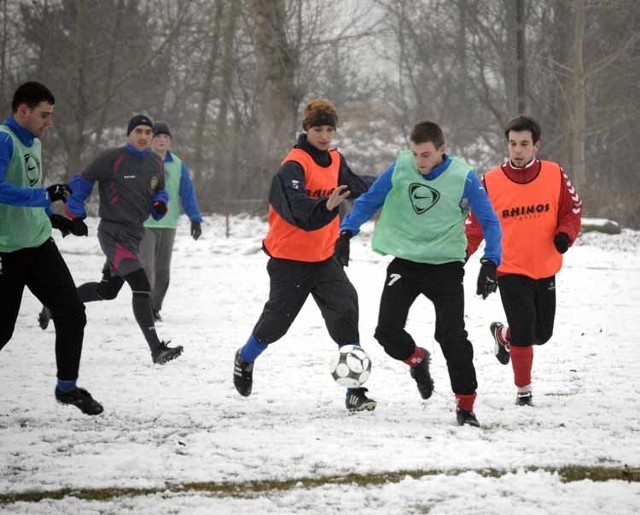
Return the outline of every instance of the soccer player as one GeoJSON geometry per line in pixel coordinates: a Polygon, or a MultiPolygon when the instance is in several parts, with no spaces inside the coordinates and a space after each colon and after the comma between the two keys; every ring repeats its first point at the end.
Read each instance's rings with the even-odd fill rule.
{"type": "Polygon", "coordinates": [[[202,233],[201,225],[202,219],[189,170],[185,162],[180,159],[176,154],[170,151],[172,140],[171,130],[166,122],[155,122],[153,128],[152,150],[163,160],[165,175],[165,189],[169,196],[168,211],[166,215],[157,221],[151,215],[144,224],[145,229],[140,248],[140,256],[151,286],[153,315],[156,321],[161,321],[160,313],[165,295],[169,286],[172,251],[181,208],[185,211],[191,222],[190,232],[193,239],[198,240],[202,233]]]}
{"type": "MultiPolygon", "coordinates": [[[[135,115],[127,125],[127,145],[106,150],[95,159],[82,173],[71,180],[70,186],[73,191],[67,202],[66,210],[68,215],[74,219],[86,217],[84,203],[93,190],[94,184],[98,182],[100,195],[98,237],[102,250],[106,256],[106,262],[103,268],[101,281],[82,284],[78,289],[82,303],[115,299],[125,282],[131,287],[133,313],[150,349],[153,363],[162,365],[178,357],[182,352],[183,346],[171,347],[157,337],[152,310],[150,285],[139,256],[139,248],[144,232],[143,224],[150,215],[157,219],[162,218],[167,212],[168,195],[164,189],[165,179],[162,159],[150,149],[153,122],[146,115],[135,115]]],[[[47,313],[43,309],[40,318],[47,313]]]]}
{"type": "Polygon", "coordinates": [[[336,243],[336,259],[346,267],[349,259],[349,240],[359,232],[361,225],[382,208],[372,239],[373,250],[381,254],[395,256],[388,267],[381,300],[375,337],[389,356],[410,366],[410,376],[415,380],[421,397],[427,400],[432,394],[433,382],[429,369],[430,356],[427,350],[417,345],[405,327],[410,308],[419,294],[425,295],[434,305],[436,317],[435,338],[441,346],[448,368],[451,385],[457,404],[457,421],[459,425],[480,426],[474,411],[477,383],[473,360],[473,346],[467,338],[464,320],[464,293],[463,284],[466,244],[464,221],[470,208],[476,213],[485,231],[487,243],[477,284],[477,292],[485,298],[496,289],[495,273],[501,258],[499,223],[479,180],[471,166],[460,158],[447,154],[443,132],[437,123],[425,121],[415,125],[410,135],[410,150],[401,151],[396,160],[354,204],[352,211],[342,220],[340,237],[336,243]]]}
{"type": "MultiPolygon", "coordinates": [[[[531,116],[521,115],[510,121],[504,131],[508,146],[509,160],[483,175],[484,186],[500,221],[503,233],[503,259],[497,270],[499,290],[508,325],[494,321],[490,326],[496,357],[501,364],[506,365],[511,361],[516,389],[516,406],[533,406],[531,375],[534,351],[532,346],[545,344],[553,334],[556,305],[555,276],[562,266],[562,256],[574,242],[580,230],[582,203],[571,181],[558,163],[538,159],[536,155],[541,145],[541,127],[531,116]]],[[[483,237],[483,230],[472,215],[466,227],[469,256],[476,250],[483,237]]]]}
{"type": "Polygon", "coordinates": [[[64,233],[78,234],[80,225],[51,212],[51,203],[58,201],[65,202],[71,191],[65,184],[55,184],[46,188],[42,188],[42,165],[40,136],[46,128],[53,124],[54,96],[46,86],[37,82],[27,82],[16,88],[11,105],[12,113],[0,126],[0,297],[2,301],[0,312],[0,350],[6,345],[13,335],[25,285],[42,302],[50,307],[56,330],[55,350],[57,369],[57,383],[54,394],[59,403],[75,406],[88,415],[99,415],[104,409],[86,390],[77,386],[77,381],[86,322],[85,309],[78,296],[72,276],[51,235],[52,224],[64,233]]]}
{"type": "MultiPolygon", "coordinates": [[[[246,344],[236,352],[234,367],[234,384],[240,395],[249,396],[252,392],[254,361],[270,345],[285,335],[310,294],[320,309],[330,336],[340,346],[359,343],[357,293],[342,268],[333,258],[333,247],[339,231],[338,208],[348,196],[355,198],[368,189],[367,183],[352,172],[341,153],[330,146],[335,137],[338,118],[334,105],[326,99],[313,99],[305,108],[302,126],[306,132],[300,135],[296,144],[285,157],[271,184],[268,215],[269,229],[263,244],[264,251],[270,256],[267,268],[270,278],[270,291],[269,298],[246,344]]],[[[347,389],[346,408],[352,411],[373,410],[377,403],[366,396],[367,388],[360,387],[347,389]]]]}

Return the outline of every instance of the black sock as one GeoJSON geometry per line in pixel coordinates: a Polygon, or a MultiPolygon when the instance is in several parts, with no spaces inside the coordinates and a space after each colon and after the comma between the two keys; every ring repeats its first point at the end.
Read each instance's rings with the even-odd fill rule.
{"type": "Polygon", "coordinates": [[[139,326],[142,331],[152,353],[156,352],[162,345],[158,337],[155,329],[149,292],[133,292],[132,302],[134,315],[139,326]]]}
{"type": "Polygon", "coordinates": [[[77,289],[80,299],[83,303],[103,300],[97,292],[98,287],[100,283],[94,282],[88,282],[90,283],[85,283],[78,287],[77,289]]]}

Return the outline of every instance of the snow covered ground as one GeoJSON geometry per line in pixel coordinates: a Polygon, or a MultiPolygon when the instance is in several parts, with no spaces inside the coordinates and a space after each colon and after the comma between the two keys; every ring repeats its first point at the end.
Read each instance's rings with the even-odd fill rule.
{"type": "MultiPolygon", "coordinates": [[[[267,227],[260,219],[233,217],[230,238],[225,237],[225,218],[213,215],[205,220],[203,237],[197,243],[190,239],[185,219],[176,240],[172,281],[158,329],[160,336],[186,348],[183,356],[163,367],[153,365],[130,308],[131,294],[126,285],[116,301],[89,304],[80,381],[106,408],[99,417],[84,416],[76,409],[55,404],[54,329],[42,332],[36,323],[39,302],[26,291],[14,338],[0,354],[0,513],[42,514],[63,513],[416,513],[638,513],[640,509],[640,365],[638,339],[640,332],[640,233],[627,230],[616,236],[588,233],[565,256],[565,266],[557,279],[558,299],[556,331],[550,343],[534,350],[534,408],[516,408],[511,368],[500,365],[493,356],[488,324],[504,318],[498,294],[484,301],[474,295],[479,253],[466,265],[467,329],[475,348],[479,386],[476,410],[482,428],[458,427],[444,359],[433,339],[434,313],[424,298],[415,303],[407,326],[418,342],[430,350],[436,390],[430,401],[421,400],[405,365],[387,357],[373,337],[386,260],[372,253],[369,246],[370,225],[352,243],[352,263],[347,270],[360,295],[362,342],[375,363],[367,386],[379,405],[374,412],[351,414],[344,408],[344,390],[333,382],[328,372],[329,357],[335,348],[312,301],[307,304],[287,335],[261,356],[256,365],[253,395],[244,399],[236,393],[232,383],[233,352],[246,340],[268,295],[268,278],[260,243],[267,227]],[[563,481],[566,467],[628,470],[636,481],[563,481]]],[[[95,235],[96,219],[91,219],[89,238],[56,238],[78,284],[99,278],[103,260],[95,235]]]]}

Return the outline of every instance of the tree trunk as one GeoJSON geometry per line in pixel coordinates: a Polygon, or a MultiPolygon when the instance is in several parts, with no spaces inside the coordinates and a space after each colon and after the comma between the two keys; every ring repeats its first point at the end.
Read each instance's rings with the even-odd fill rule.
{"type": "Polygon", "coordinates": [[[216,121],[215,154],[212,159],[215,164],[215,170],[220,171],[225,183],[221,184],[220,193],[227,199],[238,196],[236,185],[238,178],[238,171],[230,166],[231,158],[231,137],[229,126],[229,104],[231,100],[231,91],[234,74],[234,37],[236,30],[238,16],[240,12],[240,3],[233,1],[229,6],[225,18],[225,25],[223,29],[223,50],[221,68],[220,106],[216,121]]]}
{"type": "Polygon", "coordinates": [[[518,112],[522,113],[526,112],[525,70],[526,57],[525,50],[525,28],[524,5],[524,0],[516,0],[516,49],[517,71],[517,96],[518,112]]]}
{"type": "MultiPolygon", "coordinates": [[[[214,24],[209,56],[206,65],[194,131],[195,138],[194,147],[194,152],[192,162],[192,170],[194,182],[197,189],[205,188],[203,197],[208,197],[208,193],[205,186],[203,165],[204,161],[204,152],[205,130],[207,119],[207,108],[213,96],[213,81],[217,64],[217,60],[219,53],[219,43],[220,25],[222,16],[223,0],[216,0],[216,10],[213,20],[214,24]]],[[[214,181],[208,181],[210,184],[214,181]]]]}
{"type": "Polygon", "coordinates": [[[7,87],[7,63],[6,61],[8,41],[9,38],[8,33],[8,21],[7,0],[2,0],[2,35],[0,43],[0,101],[4,104],[5,100],[8,100],[7,87]]]}
{"type": "Polygon", "coordinates": [[[585,144],[586,114],[586,75],[583,57],[583,49],[586,19],[586,0],[573,0],[574,16],[574,30],[572,68],[572,95],[571,138],[571,172],[578,191],[585,191],[586,181],[585,144]]]}
{"type": "Polygon", "coordinates": [[[258,131],[261,161],[258,165],[265,189],[285,152],[291,146],[295,131],[296,114],[294,77],[297,63],[291,52],[286,35],[286,19],[285,4],[283,0],[254,0],[253,5],[254,37],[258,66],[258,92],[259,96],[258,119],[258,131]]]}
{"type": "MultiPolygon", "coordinates": [[[[107,60],[107,69],[103,87],[103,94],[106,99],[111,94],[112,86],[114,80],[116,53],[115,49],[116,41],[109,48],[109,54],[107,60]]],[[[98,119],[96,127],[95,147],[100,148],[102,144],[102,137],[105,127],[108,111],[111,106],[107,103],[102,106],[98,115],[98,119]]],[[[116,9],[113,33],[118,35],[121,31],[124,10],[124,0],[119,0],[116,9]]]]}
{"type": "Polygon", "coordinates": [[[84,94],[85,88],[85,70],[87,66],[85,62],[86,52],[85,43],[86,17],[87,13],[86,4],[83,0],[76,0],[77,8],[77,13],[75,21],[74,53],[71,79],[74,84],[74,88],[76,92],[73,109],[75,116],[66,133],[68,144],[67,175],[71,177],[78,172],[84,147],[84,130],[88,113],[84,94]]]}

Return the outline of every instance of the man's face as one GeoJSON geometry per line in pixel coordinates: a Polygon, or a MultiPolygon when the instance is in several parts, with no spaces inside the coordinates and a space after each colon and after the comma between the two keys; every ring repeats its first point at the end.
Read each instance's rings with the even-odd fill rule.
{"type": "Polygon", "coordinates": [[[44,101],[42,101],[34,109],[30,108],[25,104],[19,105],[15,118],[21,126],[35,136],[40,137],[46,128],[53,125],[53,115],[54,105],[44,101]]]}
{"type": "Polygon", "coordinates": [[[138,125],[131,131],[128,137],[128,142],[135,148],[140,151],[142,151],[148,148],[151,142],[152,138],[152,130],[150,126],[144,125],[138,125]]]}
{"type": "Polygon", "coordinates": [[[434,168],[443,162],[443,156],[446,150],[445,145],[443,145],[437,149],[432,141],[429,141],[417,144],[413,142],[410,142],[410,147],[417,166],[421,174],[428,175],[432,170],[434,168]]]}
{"type": "Polygon", "coordinates": [[[171,142],[171,138],[168,134],[161,133],[153,137],[152,142],[152,148],[154,152],[161,155],[165,155],[168,151],[170,147],[171,142]]]}
{"type": "Polygon", "coordinates": [[[508,147],[509,157],[512,164],[517,167],[523,167],[530,163],[535,158],[536,154],[540,147],[540,141],[537,141],[534,145],[531,131],[509,131],[508,138],[508,147]]]}
{"type": "Polygon", "coordinates": [[[327,125],[319,126],[312,127],[307,130],[307,140],[311,145],[320,150],[328,150],[331,143],[335,137],[336,133],[336,129],[334,127],[327,125]]]}

